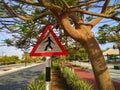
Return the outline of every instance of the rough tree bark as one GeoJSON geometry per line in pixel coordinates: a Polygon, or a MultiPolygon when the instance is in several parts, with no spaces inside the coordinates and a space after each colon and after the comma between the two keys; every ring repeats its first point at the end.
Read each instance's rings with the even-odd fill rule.
{"type": "Polygon", "coordinates": [[[93,36],[91,36],[91,39],[90,37],[86,43],[85,48],[87,50],[89,59],[90,59],[91,63],[93,69],[97,84],[99,90],[114,90],[114,89],[111,78],[109,74],[108,67],[107,69],[106,63],[103,56],[101,51],[98,45],[98,44],[93,36]]]}
{"type": "Polygon", "coordinates": [[[94,39],[94,35],[90,32],[91,27],[90,29],[90,26],[85,25],[81,25],[79,29],[75,30],[71,25],[69,21],[69,18],[66,16],[64,14],[61,20],[61,24],[63,27],[65,31],[67,31],[68,34],[77,41],[81,43],[79,44],[83,44],[82,45],[86,50],[88,54],[88,56],[90,60],[94,73],[97,84],[99,90],[114,90],[114,88],[111,78],[109,74],[108,67],[107,69],[106,63],[103,56],[102,51],[101,51],[99,46],[95,38],[94,39]]]}

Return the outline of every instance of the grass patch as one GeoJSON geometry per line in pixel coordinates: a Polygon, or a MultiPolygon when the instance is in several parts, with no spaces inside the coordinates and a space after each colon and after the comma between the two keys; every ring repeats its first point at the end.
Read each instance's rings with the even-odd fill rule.
{"type": "Polygon", "coordinates": [[[70,90],[93,90],[92,85],[91,85],[85,81],[78,78],[76,74],[70,69],[68,67],[64,67],[62,70],[63,77],[65,78],[66,82],[67,83],[70,90]]]}
{"type": "Polygon", "coordinates": [[[59,70],[59,63],[56,61],[55,60],[52,64],[52,69],[55,70],[59,70]]]}
{"type": "Polygon", "coordinates": [[[71,66],[75,67],[79,67],[80,69],[85,70],[89,69],[89,67],[88,66],[84,66],[72,64],[74,65],[71,66]]]}
{"type": "Polygon", "coordinates": [[[28,85],[26,90],[45,90],[45,72],[42,72],[38,78],[28,85]]]}

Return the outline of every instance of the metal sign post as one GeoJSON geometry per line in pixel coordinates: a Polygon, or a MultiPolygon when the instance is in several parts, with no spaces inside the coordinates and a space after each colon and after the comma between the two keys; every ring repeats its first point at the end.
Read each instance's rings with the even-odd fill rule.
{"type": "Polygon", "coordinates": [[[51,90],[51,81],[50,83],[51,79],[51,57],[46,57],[46,90],[51,90]]]}

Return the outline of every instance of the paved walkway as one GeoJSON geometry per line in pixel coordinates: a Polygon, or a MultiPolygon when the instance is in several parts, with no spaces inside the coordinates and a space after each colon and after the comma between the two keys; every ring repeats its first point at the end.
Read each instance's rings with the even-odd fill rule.
{"type": "MultiPolygon", "coordinates": [[[[115,70],[114,68],[114,64],[107,64],[107,66],[109,70],[112,80],[119,82],[120,82],[120,70],[115,70]]],[[[79,61],[75,62],[72,62],[72,64],[75,64],[79,66],[80,65],[81,66],[85,66],[86,68],[86,66],[90,68],[86,71],[93,72],[92,69],[91,64],[86,62],[87,63],[81,62],[77,62],[79,61]]]]}
{"type": "MultiPolygon", "coordinates": [[[[94,79],[94,74],[91,72],[87,72],[89,71],[82,70],[76,67],[72,68],[74,69],[74,71],[78,76],[79,77],[84,80],[88,81],[89,83],[93,84],[93,86],[94,90],[98,90],[96,84],[95,77],[94,79]]],[[[115,89],[116,90],[120,90],[120,82],[114,81],[113,82],[115,89]]]]}
{"type": "MultiPolygon", "coordinates": [[[[74,71],[77,75],[78,77],[89,82],[91,84],[93,84],[93,88],[94,90],[98,90],[97,87],[94,75],[92,69],[91,65],[92,64],[88,63],[76,62],[78,63],[74,62],[74,64],[78,65],[85,66],[89,67],[89,70],[87,71],[85,70],[81,70],[81,69],[77,67],[73,67],[74,71]]],[[[113,65],[108,65],[109,70],[112,78],[115,89],[116,90],[120,90],[120,70],[115,70],[113,69],[113,65]]]]}

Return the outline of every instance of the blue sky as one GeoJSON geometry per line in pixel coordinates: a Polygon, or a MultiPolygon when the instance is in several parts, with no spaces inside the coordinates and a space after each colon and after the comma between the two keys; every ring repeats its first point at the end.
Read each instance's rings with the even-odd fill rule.
{"type": "Polygon", "coordinates": [[[7,55],[7,56],[16,55],[20,57],[22,57],[23,52],[22,54],[21,50],[18,49],[14,47],[3,46],[1,45],[5,45],[3,42],[4,38],[5,39],[11,38],[11,35],[9,34],[4,33],[6,32],[0,32],[0,56],[7,55]]]}

